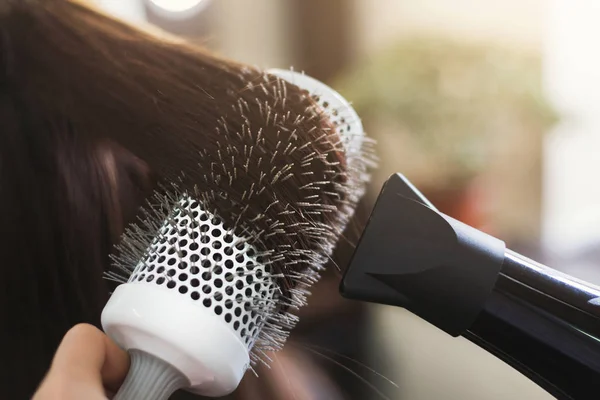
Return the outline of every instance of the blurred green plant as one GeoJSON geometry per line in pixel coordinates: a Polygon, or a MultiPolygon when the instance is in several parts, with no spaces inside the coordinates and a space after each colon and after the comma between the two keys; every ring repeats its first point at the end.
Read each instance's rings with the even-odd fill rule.
{"type": "MultiPolygon", "coordinates": [[[[343,73],[333,84],[345,98],[350,100],[368,129],[382,122],[399,134],[409,135],[420,158],[425,158],[430,169],[435,169],[440,182],[435,184],[458,185],[469,180],[485,167],[494,140],[510,130],[522,132],[545,131],[557,122],[558,116],[543,94],[541,74],[541,61],[538,55],[495,46],[463,43],[444,38],[420,37],[400,41],[353,66],[343,73]]],[[[378,132],[370,132],[376,139],[378,132]]]]}

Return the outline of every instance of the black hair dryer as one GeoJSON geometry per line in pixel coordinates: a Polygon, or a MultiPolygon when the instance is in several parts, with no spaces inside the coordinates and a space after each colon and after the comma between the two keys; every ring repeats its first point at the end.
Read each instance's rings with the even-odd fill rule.
{"type": "Polygon", "coordinates": [[[462,336],[509,364],[558,399],[600,399],[600,288],[526,258],[506,248],[505,243],[439,212],[404,176],[395,173],[385,184],[378,198],[340,286],[341,295],[350,299],[402,307],[453,336],[462,336]]]}

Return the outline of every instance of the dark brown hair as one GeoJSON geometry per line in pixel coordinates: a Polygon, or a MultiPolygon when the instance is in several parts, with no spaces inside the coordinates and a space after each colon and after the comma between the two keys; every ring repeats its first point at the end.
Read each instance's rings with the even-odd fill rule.
{"type": "MultiPolygon", "coordinates": [[[[345,216],[327,215],[328,206],[340,206],[347,201],[340,187],[346,180],[344,159],[339,150],[339,141],[305,92],[292,85],[286,85],[257,70],[218,57],[186,44],[163,40],[105,16],[76,2],[61,0],[34,1],[0,0],[0,258],[2,265],[0,288],[1,363],[0,393],[7,398],[18,399],[30,397],[42,377],[62,336],[74,324],[85,321],[99,326],[99,316],[110,291],[101,277],[109,263],[109,256],[124,227],[134,219],[139,207],[158,182],[178,181],[184,188],[202,184],[202,199],[230,223],[246,212],[247,194],[242,188],[260,180],[264,170],[269,184],[262,185],[270,195],[254,199],[245,218],[252,219],[255,238],[269,229],[275,234],[260,239],[263,245],[330,251],[332,238],[313,230],[291,232],[285,226],[295,219],[285,212],[288,204],[296,204],[302,214],[302,188],[313,187],[317,200],[306,209],[313,210],[312,223],[344,222],[345,216]],[[290,151],[299,162],[289,164],[290,151]],[[281,204],[273,204],[273,198],[283,198],[281,204]]],[[[300,268],[311,259],[296,251],[287,253],[280,262],[300,268]]]]}

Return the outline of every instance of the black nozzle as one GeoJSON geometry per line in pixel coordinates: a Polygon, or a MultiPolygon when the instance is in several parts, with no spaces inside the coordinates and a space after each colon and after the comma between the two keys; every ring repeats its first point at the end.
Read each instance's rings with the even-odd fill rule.
{"type": "Polygon", "coordinates": [[[381,191],[368,222],[341,283],[340,292],[347,298],[402,307],[406,309],[453,336],[460,336],[471,326],[490,295],[498,277],[504,259],[505,243],[437,211],[433,205],[399,173],[390,177],[381,191]]]}

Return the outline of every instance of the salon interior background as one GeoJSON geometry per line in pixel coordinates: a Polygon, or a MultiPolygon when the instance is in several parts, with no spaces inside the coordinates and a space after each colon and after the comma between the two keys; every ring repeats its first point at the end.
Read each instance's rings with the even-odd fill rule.
{"type": "MultiPolygon", "coordinates": [[[[467,0],[249,0],[95,0],[102,8],[134,23],[149,23],[202,44],[226,56],[263,67],[294,67],[334,86],[355,103],[369,134],[380,142],[381,164],[365,206],[374,198],[387,175],[401,170],[447,213],[504,239],[510,247],[580,277],[600,284],[600,187],[597,183],[600,172],[600,52],[595,39],[600,36],[600,3],[595,0],[482,0],[475,2],[467,0]]],[[[354,334],[367,348],[360,360],[397,383],[399,389],[371,380],[393,399],[545,399],[550,397],[512,370],[460,339],[451,339],[404,312],[386,307],[366,307],[365,330],[354,334]]],[[[357,380],[349,374],[339,382],[357,380]]],[[[368,398],[381,398],[366,390],[368,398]]],[[[322,306],[318,297],[311,306],[322,306]]]]}

